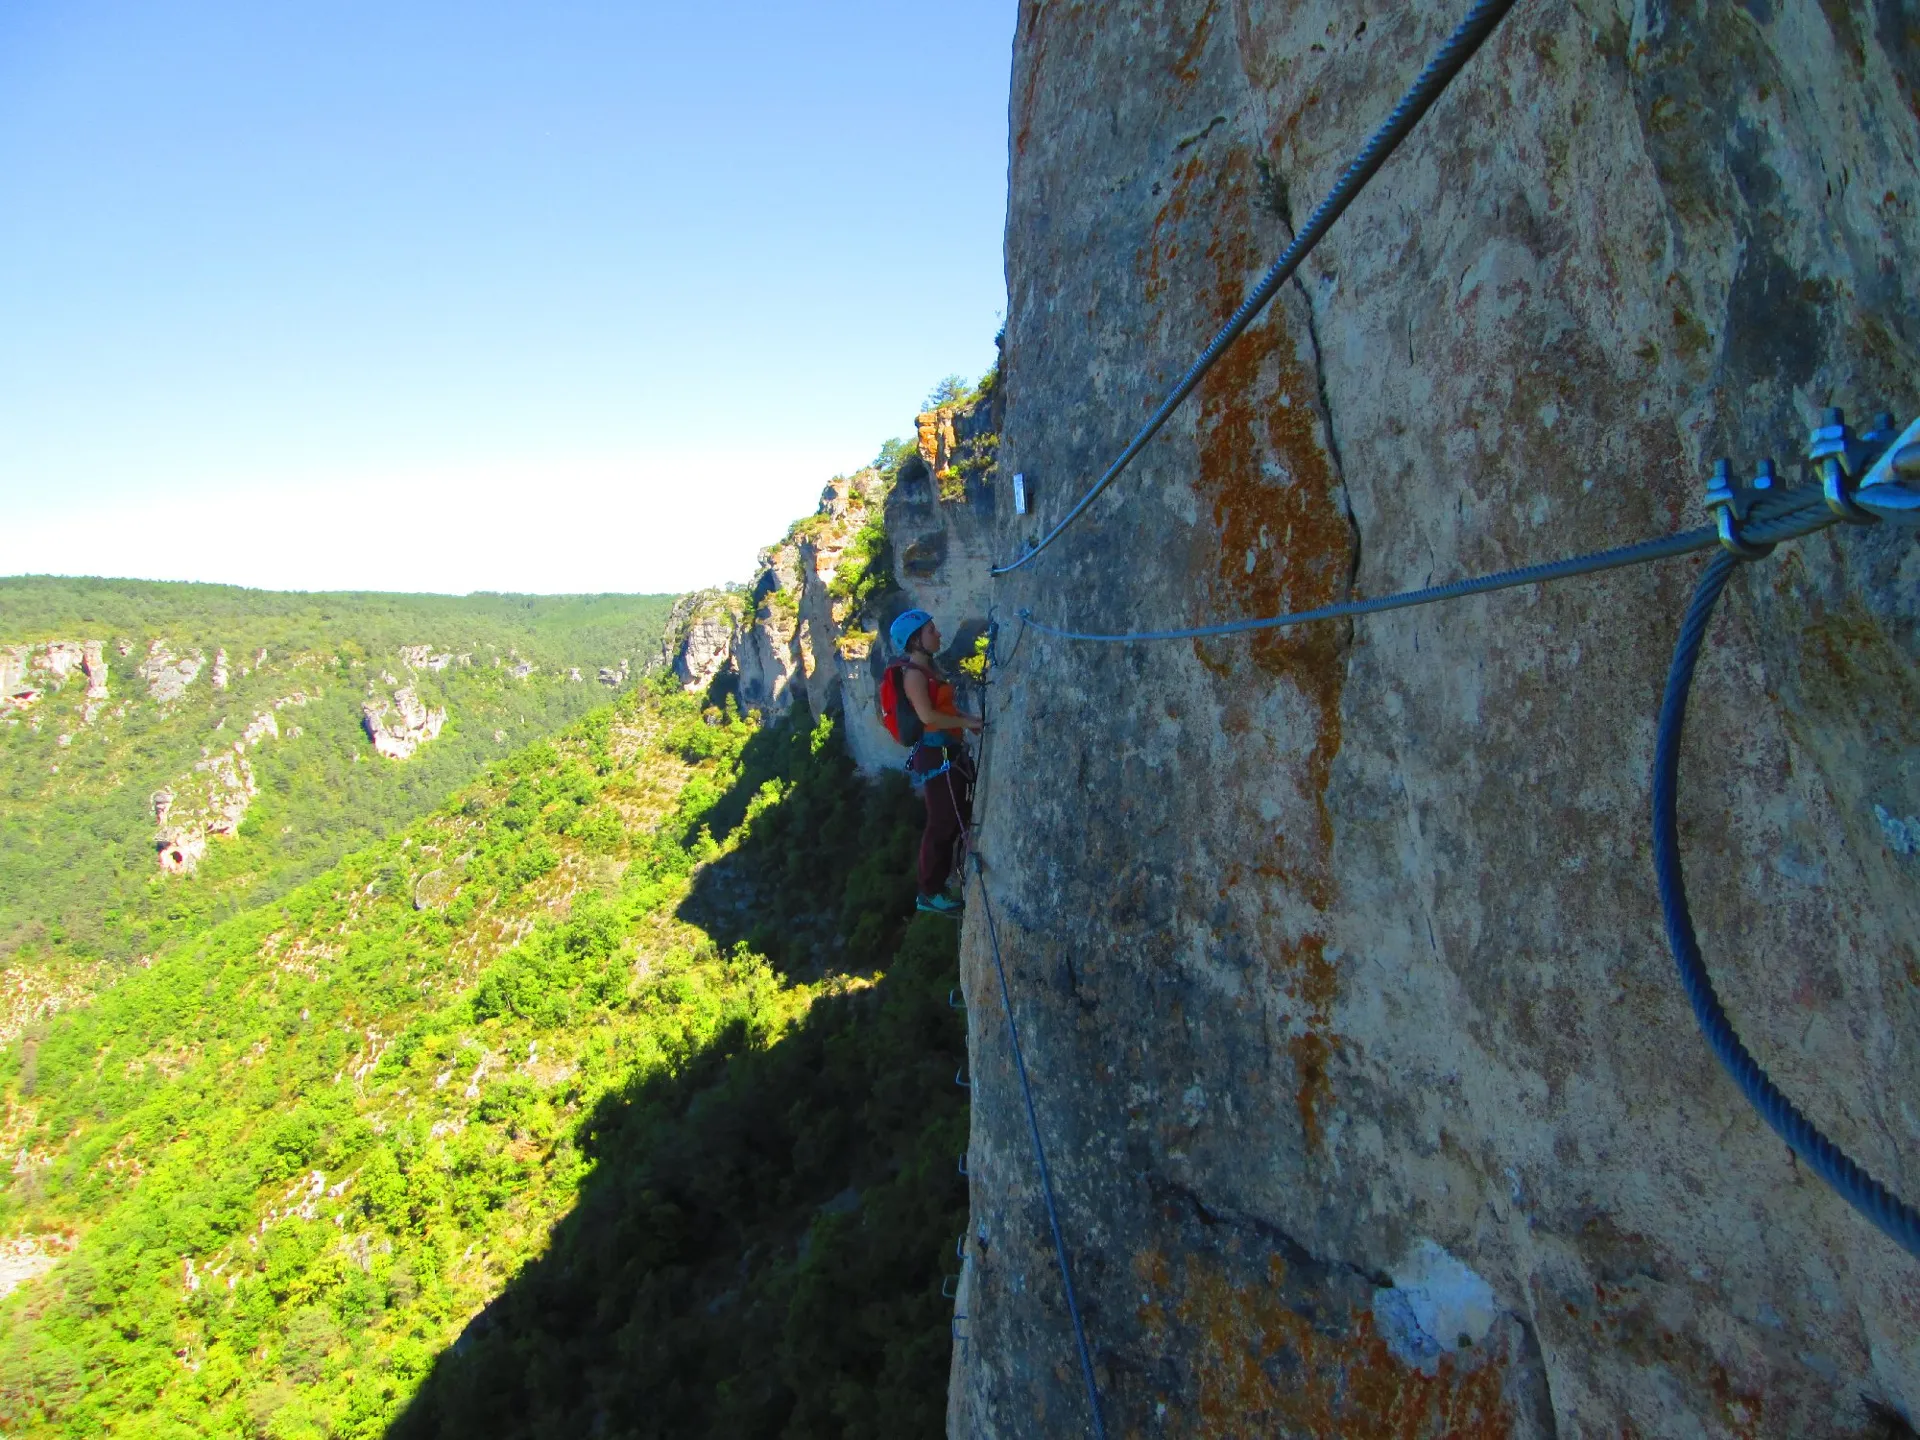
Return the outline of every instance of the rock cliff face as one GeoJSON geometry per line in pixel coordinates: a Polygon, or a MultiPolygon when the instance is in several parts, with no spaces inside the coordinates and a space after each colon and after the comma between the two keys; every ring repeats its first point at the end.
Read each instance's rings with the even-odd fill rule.
{"type": "MultiPolygon", "coordinates": [[[[981,842],[1111,1434],[1842,1436],[1868,1433],[1866,1401],[1920,1414],[1920,1269],[1799,1167],[1721,1075],[1696,1032],[1664,946],[1649,859],[1646,780],[1662,674],[1698,562],[1265,637],[1123,649],[1028,638],[996,694],[981,842]]],[[[1625,542],[1693,523],[1713,455],[1791,457],[1823,405],[1920,407],[1920,53],[1911,6],[1639,5],[1521,5],[1428,121],[1126,477],[1051,552],[998,585],[997,606],[1084,628],[1144,628],[1275,613],[1625,542]]],[[[1430,54],[1462,6],[1022,1],[1015,48],[1001,469],[1032,481],[1039,513],[1022,520],[995,486],[995,550],[1008,555],[1065,511],[1220,324],[1430,54]]],[[[1907,535],[1831,530],[1743,573],[1710,641],[1685,754],[1684,835],[1709,962],[1750,1044],[1812,1117],[1909,1199],[1920,1192],[1920,861],[1882,820],[1920,814],[1919,557],[1907,535]]],[[[950,1412],[956,1436],[1087,1434],[1085,1409],[976,890],[962,948],[972,1053],[972,1212],[950,1412]]]]}
{"type": "Polygon", "coordinates": [[[406,760],[422,745],[437,737],[448,719],[445,708],[428,708],[411,686],[398,686],[389,697],[374,693],[362,706],[364,728],[377,753],[389,759],[406,760]]]}
{"type": "MultiPolygon", "coordinates": [[[[0,707],[31,709],[48,690],[61,690],[76,672],[85,676],[87,701],[103,701],[108,697],[107,668],[102,655],[102,641],[54,641],[36,645],[0,645],[0,707]]],[[[89,704],[85,709],[89,722],[98,707],[89,704]]]]}
{"type": "Polygon", "coordinates": [[[87,679],[86,697],[89,702],[104,701],[109,698],[109,668],[103,654],[103,642],[89,639],[82,644],[82,663],[87,679]]]}
{"type": "Polygon", "coordinates": [[[888,623],[911,604],[931,611],[947,640],[949,662],[968,654],[986,625],[991,501],[999,409],[996,391],[918,416],[918,446],[889,468],[870,467],[828,483],[814,515],[796,524],[780,542],[761,553],[759,571],[743,593],[706,590],[679,601],[663,638],[662,660],[688,690],[731,689],[742,706],[770,715],[785,714],[803,693],[812,713],[839,715],[850,751],[864,774],[899,768],[904,753],[885,731],[879,719],[878,682],[891,653],[884,634],[888,623]]]}
{"type": "Polygon", "coordinates": [[[138,668],[137,674],[147,682],[150,699],[165,704],[180,699],[197,677],[204,664],[204,657],[198,650],[176,657],[165,640],[155,639],[150,645],[148,657],[138,668]]]}
{"type": "MultiPolygon", "coordinates": [[[[275,701],[272,708],[254,715],[231,746],[208,750],[189,774],[154,793],[151,800],[156,825],[155,846],[160,870],[170,874],[191,873],[205,856],[209,839],[234,837],[259,789],[246,753],[268,739],[278,740],[283,736],[276,711],[307,704],[308,696],[299,692],[275,701]]],[[[287,732],[297,736],[298,726],[287,732]]]]}
{"type": "Polygon", "coordinates": [[[729,663],[743,605],[738,596],[725,591],[707,590],[683,596],[674,606],[663,633],[661,659],[688,690],[706,690],[729,663]]]}

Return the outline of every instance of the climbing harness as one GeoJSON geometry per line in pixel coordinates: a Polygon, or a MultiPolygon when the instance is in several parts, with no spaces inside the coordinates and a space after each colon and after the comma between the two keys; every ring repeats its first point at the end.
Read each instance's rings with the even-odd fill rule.
{"type": "Polygon", "coordinates": [[[1679,743],[1690,686],[1709,617],[1735,565],[1768,556],[1779,543],[1839,524],[1920,526],[1920,419],[1895,438],[1892,415],[1881,415],[1867,434],[1855,437],[1840,410],[1829,409],[1811,438],[1807,456],[1815,481],[1781,489],[1771,463],[1762,461],[1750,485],[1735,486],[1729,461],[1717,461],[1704,497],[1715,524],[1636,544],[1393,595],[1271,617],[1172,630],[1096,633],[1043,624],[1022,610],[1022,623],[1044,634],[1075,641],[1121,644],[1211,638],[1424,605],[1453,598],[1613,569],[1716,548],[1720,551],[1701,579],[1680,633],[1661,710],[1652,781],[1655,867],[1668,936],[1684,990],[1706,1042],[1748,1101],[1817,1175],[1898,1244],[1920,1259],[1920,1214],[1889,1191],[1830,1141],[1782,1094],[1744,1046],[1722,1008],[1704,966],[1686,900],[1675,819],[1679,743]]]}
{"type": "Polygon", "coordinates": [[[916,746],[909,750],[903,766],[911,787],[916,790],[923,790],[928,783],[939,776],[949,773],[953,768],[951,755],[947,754],[938,768],[924,773],[914,771],[911,764],[920,747],[916,746]]]}
{"type": "Polygon", "coordinates": [[[1122,452],[1070,510],[1043,538],[1011,562],[989,570],[996,577],[1021,568],[1044,550],[1080,516],[1145,447],[1233,342],[1255,319],[1412,130],[1512,8],[1516,0],[1478,0],[1336,182],[1278,258],[1122,452]]]}

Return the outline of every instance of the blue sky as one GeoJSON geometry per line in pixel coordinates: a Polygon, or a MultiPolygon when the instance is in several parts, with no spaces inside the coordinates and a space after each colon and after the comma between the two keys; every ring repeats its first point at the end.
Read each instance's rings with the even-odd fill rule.
{"type": "Polygon", "coordinates": [[[944,374],[985,370],[1002,313],[1007,90],[1014,1],[708,5],[188,0],[10,0],[0,7],[0,573],[115,574],[310,589],[678,590],[748,575],[755,551],[812,508],[827,477],[868,460],[944,374]]]}

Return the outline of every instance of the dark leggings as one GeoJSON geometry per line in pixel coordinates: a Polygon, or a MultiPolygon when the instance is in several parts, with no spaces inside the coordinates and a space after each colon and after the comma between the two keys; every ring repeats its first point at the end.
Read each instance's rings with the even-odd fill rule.
{"type": "Polygon", "coordinates": [[[913,753],[910,768],[915,775],[932,775],[921,787],[927,809],[927,821],[919,852],[918,869],[919,894],[930,897],[939,893],[945,886],[958,858],[958,843],[970,825],[974,778],[972,762],[958,745],[949,750],[920,746],[913,753]],[[942,773],[934,774],[951,758],[952,764],[942,773]]]}

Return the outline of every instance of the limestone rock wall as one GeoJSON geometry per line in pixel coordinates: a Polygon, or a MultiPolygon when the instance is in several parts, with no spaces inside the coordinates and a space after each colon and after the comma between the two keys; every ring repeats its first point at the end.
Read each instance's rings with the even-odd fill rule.
{"type": "Polygon", "coordinates": [[[986,574],[990,550],[999,404],[995,393],[919,415],[917,450],[890,476],[871,466],[827,485],[814,515],[796,524],[784,539],[761,553],[759,568],[742,601],[735,592],[703,591],[678,601],[662,641],[663,661],[690,691],[730,686],[743,706],[767,715],[783,715],[803,693],[812,713],[840,716],[846,742],[860,770],[869,776],[900,768],[905,752],[885,731],[879,715],[879,681],[892,651],[885,632],[892,619],[911,606],[932,612],[947,642],[945,658],[954,672],[987,625],[989,602],[986,574]],[[878,565],[884,569],[871,585],[853,585],[878,565]],[[883,537],[877,553],[868,544],[876,523],[883,537]]]}
{"type": "Polygon", "coordinates": [[[202,654],[196,650],[177,657],[164,639],[156,639],[150,645],[148,657],[135,672],[147,682],[149,697],[163,704],[179,700],[196,679],[205,662],[202,654]]]}
{"type": "Polygon", "coordinates": [[[362,706],[363,726],[370,742],[379,755],[398,761],[405,761],[422,745],[438,737],[448,718],[445,707],[429,708],[412,686],[403,685],[392,689],[390,696],[374,689],[362,706]]]}
{"type": "MultiPolygon", "coordinates": [[[[235,837],[259,789],[247,753],[269,739],[279,741],[284,735],[276,712],[307,705],[309,696],[297,691],[254,715],[231,745],[203,748],[203,755],[190,772],[152,794],[151,801],[156,827],[154,842],[159,868],[167,874],[190,874],[205,857],[210,839],[235,837]]],[[[377,746],[383,743],[370,716],[367,724],[377,746]]],[[[431,724],[435,735],[445,716],[441,710],[431,724]]],[[[290,738],[301,733],[298,725],[290,725],[285,734],[290,738]]],[[[405,758],[413,748],[409,745],[393,758],[405,758]]]]}
{"type": "Polygon", "coordinates": [[[1007,487],[997,460],[1002,392],[997,385],[986,397],[958,411],[947,407],[917,417],[918,464],[908,461],[888,501],[888,527],[897,579],[912,603],[934,615],[952,656],[970,651],[993,609],[988,570],[994,559],[994,498],[1007,487]]]}
{"type": "MultiPolygon", "coordinates": [[[[1799,1167],[1724,1079],[1695,1031],[1661,934],[1647,840],[1647,775],[1661,679],[1697,560],[1333,627],[1181,646],[1091,647],[1031,635],[997,688],[981,842],[1112,1435],[1852,1436],[1869,1433],[1867,1401],[1913,1418],[1920,1407],[1920,1269],[1799,1167]]],[[[1050,552],[991,591],[994,605],[1084,627],[1155,627],[1273,613],[1616,544],[1692,524],[1713,456],[1792,458],[1823,404],[1920,412],[1920,52],[1911,5],[1545,3],[1524,4],[1303,270],[1122,481],[1050,552]]],[[[1463,6],[1022,0],[1015,44],[1001,472],[1029,477],[1039,511],[1020,520],[998,486],[992,548],[1008,556],[1066,510],[1221,323],[1441,40],[1463,6]]],[[[1920,1184],[1920,868],[1903,818],[1920,813],[1919,559],[1910,536],[1848,530],[1801,541],[1737,578],[1703,665],[1684,763],[1683,832],[1708,961],[1750,1044],[1812,1117],[1909,1199],[1920,1184]]],[[[977,897],[962,944],[972,1050],[971,1223],[952,1390],[952,1433],[997,1437],[1087,1434],[1074,1358],[977,897]]]]}
{"type": "Polygon", "coordinates": [[[671,611],[661,639],[661,659],[687,689],[706,689],[729,663],[732,641],[739,624],[741,608],[739,598],[725,591],[709,590],[682,596],[671,611]]]}

